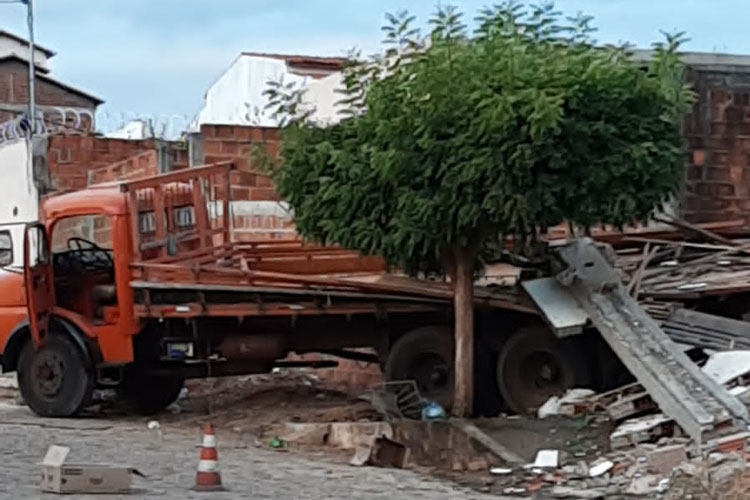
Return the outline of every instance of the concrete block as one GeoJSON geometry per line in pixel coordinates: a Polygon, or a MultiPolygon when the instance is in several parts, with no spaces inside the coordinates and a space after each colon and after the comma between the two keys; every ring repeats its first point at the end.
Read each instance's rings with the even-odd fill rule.
{"type": "Polygon", "coordinates": [[[386,422],[339,422],[330,424],[330,431],[328,437],[328,444],[345,449],[355,449],[361,446],[371,447],[377,438],[383,436],[393,440],[393,430],[390,424],[386,422]]]}
{"type": "Polygon", "coordinates": [[[329,435],[331,426],[329,423],[297,423],[289,422],[285,424],[284,431],[280,437],[287,442],[305,445],[324,445],[329,435]]]}
{"type": "Polygon", "coordinates": [[[650,451],[646,454],[648,466],[651,471],[660,474],[668,474],[679,465],[687,460],[687,453],[684,445],[673,445],[660,448],[650,451]]]}

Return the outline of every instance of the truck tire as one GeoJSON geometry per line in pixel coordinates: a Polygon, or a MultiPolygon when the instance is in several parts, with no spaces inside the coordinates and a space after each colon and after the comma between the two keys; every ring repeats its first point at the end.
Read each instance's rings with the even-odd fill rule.
{"type": "Polygon", "coordinates": [[[132,367],[132,369],[126,369],[120,387],[121,397],[137,412],[144,415],[152,415],[161,411],[174,402],[178,397],[184,385],[184,376],[154,376],[145,374],[132,367]]]}
{"type": "Polygon", "coordinates": [[[31,410],[42,417],[70,417],[75,415],[89,404],[93,390],[95,379],[88,355],[66,335],[51,331],[43,347],[37,350],[31,341],[26,342],[20,354],[17,370],[19,389],[22,397],[31,410]]]}
{"type": "Polygon", "coordinates": [[[584,357],[580,355],[575,345],[568,340],[557,339],[544,325],[531,325],[520,328],[505,342],[498,357],[496,376],[500,392],[508,409],[516,413],[525,414],[534,412],[552,396],[560,395],[570,388],[585,386],[589,384],[588,368],[584,357]]]}
{"type": "Polygon", "coordinates": [[[452,404],[453,394],[453,346],[450,328],[431,326],[418,328],[408,332],[399,338],[391,347],[385,366],[385,376],[388,381],[414,380],[423,398],[439,403],[444,409],[449,410],[452,404]]]}

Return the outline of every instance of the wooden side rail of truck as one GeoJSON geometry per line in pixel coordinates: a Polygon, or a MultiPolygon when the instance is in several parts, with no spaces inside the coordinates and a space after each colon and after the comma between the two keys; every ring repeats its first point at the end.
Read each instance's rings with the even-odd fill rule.
{"type": "MultiPolygon", "coordinates": [[[[0,228],[0,342],[3,371],[17,371],[21,394],[32,410],[43,416],[72,416],[90,403],[94,389],[118,387],[119,394],[144,413],[158,411],[175,400],[186,378],[267,372],[291,353],[315,352],[380,363],[388,380],[414,379],[423,395],[449,407],[452,389],[451,289],[443,283],[387,275],[382,260],[342,249],[313,246],[294,240],[247,243],[232,241],[233,205],[229,197],[232,163],[223,163],[49,196],[40,203],[41,223],[27,225],[22,249],[0,228]],[[23,269],[12,259],[13,252],[24,251],[23,269]],[[376,354],[366,355],[358,348],[369,348],[376,354]]],[[[594,334],[558,339],[538,318],[537,309],[524,293],[511,290],[476,287],[478,410],[502,402],[516,412],[535,407],[567,386],[589,384],[606,377],[602,344],[594,334]]]]}

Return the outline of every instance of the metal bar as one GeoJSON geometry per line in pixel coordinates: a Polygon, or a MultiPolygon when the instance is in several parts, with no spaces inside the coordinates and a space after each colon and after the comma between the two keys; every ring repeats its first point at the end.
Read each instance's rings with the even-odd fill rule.
{"type": "MultiPolygon", "coordinates": [[[[153,188],[154,219],[155,227],[155,240],[165,239],[167,238],[165,223],[165,217],[164,194],[159,184],[153,188]]],[[[166,254],[165,249],[161,248],[159,253],[162,255],[166,254]]]]}
{"type": "Polygon", "coordinates": [[[379,363],[380,359],[378,355],[373,353],[362,352],[343,349],[336,349],[332,350],[324,350],[318,351],[324,354],[329,354],[344,359],[359,361],[370,363],[379,363]]]}
{"type": "Polygon", "coordinates": [[[36,102],[35,89],[35,51],[34,28],[33,0],[26,0],[27,6],[27,20],[29,35],[29,66],[28,77],[29,107],[29,134],[32,138],[36,132],[36,110],[35,106],[36,102]]]}
{"type": "Polygon", "coordinates": [[[230,207],[231,197],[231,173],[228,169],[222,177],[223,181],[223,190],[225,195],[223,202],[223,225],[225,232],[224,243],[232,242],[232,238],[233,224],[230,215],[231,205],[230,207]]]}
{"type": "Polygon", "coordinates": [[[243,285],[207,284],[192,284],[188,286],[177,284],[143,281],[131,281],[130,286],[135,289],[150,290],[190,290],[211,292],[212,291],[283,296],[288,295],[292,297],[302,296],[356,299],[373,300],[405,301],[432,304],[447,304],[444,300],[404,295],[395,295],[363,293],[339,290],[309,290],[286,288],[256,287],[243,285]]]}
{"type": "Polygon", "coordinates": [[[246,317],[269,316],[273,317],[368,314],[374,314],[378,311],[384,309],[391,313],[412,313],[441,311],[441,307],[428,305],[396,303],[377,306],[373,304],[356,304],[328,306],[322,306],[317,303],[296,303],[292,304],[282,303],[244,304],[211,304],[189,303],[173,305],[150,305],[136,304],[135,309],[136,318],[186,318],[209,317],[246,317]]]}
{"type": "Polygon", "coordinates": [[[195,229],[199,235],[199,249],[206,249],[212,245],[206,241],[207,235],[208,216],[207,211],[206,199],[204,190],[205,188],[202,177],[196,176],[192,181],[192,191],[193,207],[195,219],[195,229]]]}
{"type": "Polygon", "coordinates": [[[197,176],[202,176],[222,172],[226,170],[234,170],[236,167],[234,161],[229,161],[219,162],[208,165],[186,169],[178,170],[168,173],[144,177],[121,183],[120,186],[122,191],[126,191],[133,190],[176,182],[187,182],[191,179],[197,176]]]}

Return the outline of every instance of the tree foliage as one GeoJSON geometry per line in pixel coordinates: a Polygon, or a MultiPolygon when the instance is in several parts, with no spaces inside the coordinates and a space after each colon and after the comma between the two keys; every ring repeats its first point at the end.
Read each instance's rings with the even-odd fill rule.
{"type": "Polygon", "coordinates": [[[332,125],[311,123],[309,110],[302,110],[300,92],[278,83],[267,92],[284,123],[283,147],[274,172],[279,191],[293,208],[298,231],[309,239],[381,255],[391,263],[411,271],[439,268],[449,272],[459,253],[472,257],[503,236],[512,235],[519,241],[533,240],[546,228],[564,221],[586,227],[599,223],[621,225],[646,218],[678,189],[683,167],[681,121],[691,101],[677,53],[683,35],[668,36],[665,42],[655,45],[654,59],[645,66],[633,63],[626,47],[598,46],[593,39],[590,17],[565,18],[548,3],[527,8],[512,2],[482,10],[475,20],[476,30],[470,33],[460,12],[451,7],[439,8],[429,24],[429,33],[422,35],[407,12],[387,16],[383,52],[365,59],[355,55],[345,70],[342,102],[346,118],[332,125]]]}

